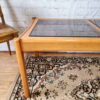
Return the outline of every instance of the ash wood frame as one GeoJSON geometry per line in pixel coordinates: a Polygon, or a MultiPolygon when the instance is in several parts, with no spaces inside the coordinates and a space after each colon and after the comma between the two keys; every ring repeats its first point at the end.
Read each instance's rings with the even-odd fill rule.
{"type": "MultiPolygon", "coordinates": [[[[32,18],[32,23],[25,31],[24,33],[17,38],[15,40],[16,53],[19,66],[19,70],[21,75],[22,81],[24,92],[25,98],[30,97],[30,94],[28,84],[26,72],[25,67],[24,56],[24,52],[30,52],[34,51],[38,52],[36,54],[37,56],[39,51],[100,51],[100,38],[95,37],[91,38],[87,37],[29,37],[29,35],[35,26],[39,19],[40,21],[40,19],[47,20],[54,20],[58,18],[32,18]]],[[[87,23],[96,30],[100,32],[100,28],[99,28],[94,24],[90,21],[88,21],[93,19],[72,19],[75,20],[83,20],[87,22],[85,23],[87,23]]],[[[66,20],[71,20],[69,19],[65,19],[61,18],[59,19],[66,20]]]]}

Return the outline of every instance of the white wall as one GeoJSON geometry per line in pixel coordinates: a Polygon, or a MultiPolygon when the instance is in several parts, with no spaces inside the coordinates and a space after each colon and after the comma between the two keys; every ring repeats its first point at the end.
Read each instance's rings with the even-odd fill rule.
{"type": "MultiPolygon", "coordinates": [[[[10,25],[11,25],[20,30],[20,34],[24,30],[31,21],[31,17],[35,16],[36,17],[58,17],[75,18],[100,18],[100,0],[0,0],[0,3],[2,7],[4,14],[6,22],[10,25]]],[[[6,44],[0,44],[0,50],[7,50],[6,44]]],[[[13,42],[11,42],[11,47],[14,51],[13,42]]]]}

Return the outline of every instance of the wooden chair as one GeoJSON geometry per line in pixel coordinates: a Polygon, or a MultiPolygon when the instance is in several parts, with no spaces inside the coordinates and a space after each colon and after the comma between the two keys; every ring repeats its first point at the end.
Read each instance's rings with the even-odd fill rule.
{"type": "Polygon", "coordinates": [[[18,37],[18,30],[17,30],[10,26],[5,23],[5,21],[1,7],[0,5],[0,17],[1,21],[0,26],[0,43],[4,42],[8,42],[7,43],[8,48],[10,56],[11,54],[10,44],[9,41],[15,38],[16,37],[18,37]]]}

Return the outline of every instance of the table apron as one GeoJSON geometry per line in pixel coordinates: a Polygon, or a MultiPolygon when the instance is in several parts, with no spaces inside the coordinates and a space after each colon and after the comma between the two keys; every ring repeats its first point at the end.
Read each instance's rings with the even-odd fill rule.
{"type": "Polygon", "coordinates": [[[58,42],[21,42],[22,51],[100,51],[100,40],[98,41],[72,41],[58,42]]]}

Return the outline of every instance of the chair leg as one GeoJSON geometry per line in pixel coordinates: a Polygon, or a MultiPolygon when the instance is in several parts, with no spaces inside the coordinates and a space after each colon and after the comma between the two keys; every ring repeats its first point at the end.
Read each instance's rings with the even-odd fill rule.
{"type": "Polygon", "coordinates": [[[9,53],[11,56],[11,50],[9,41],[7,41],[8,51],[9,49],[9,53]]]}

